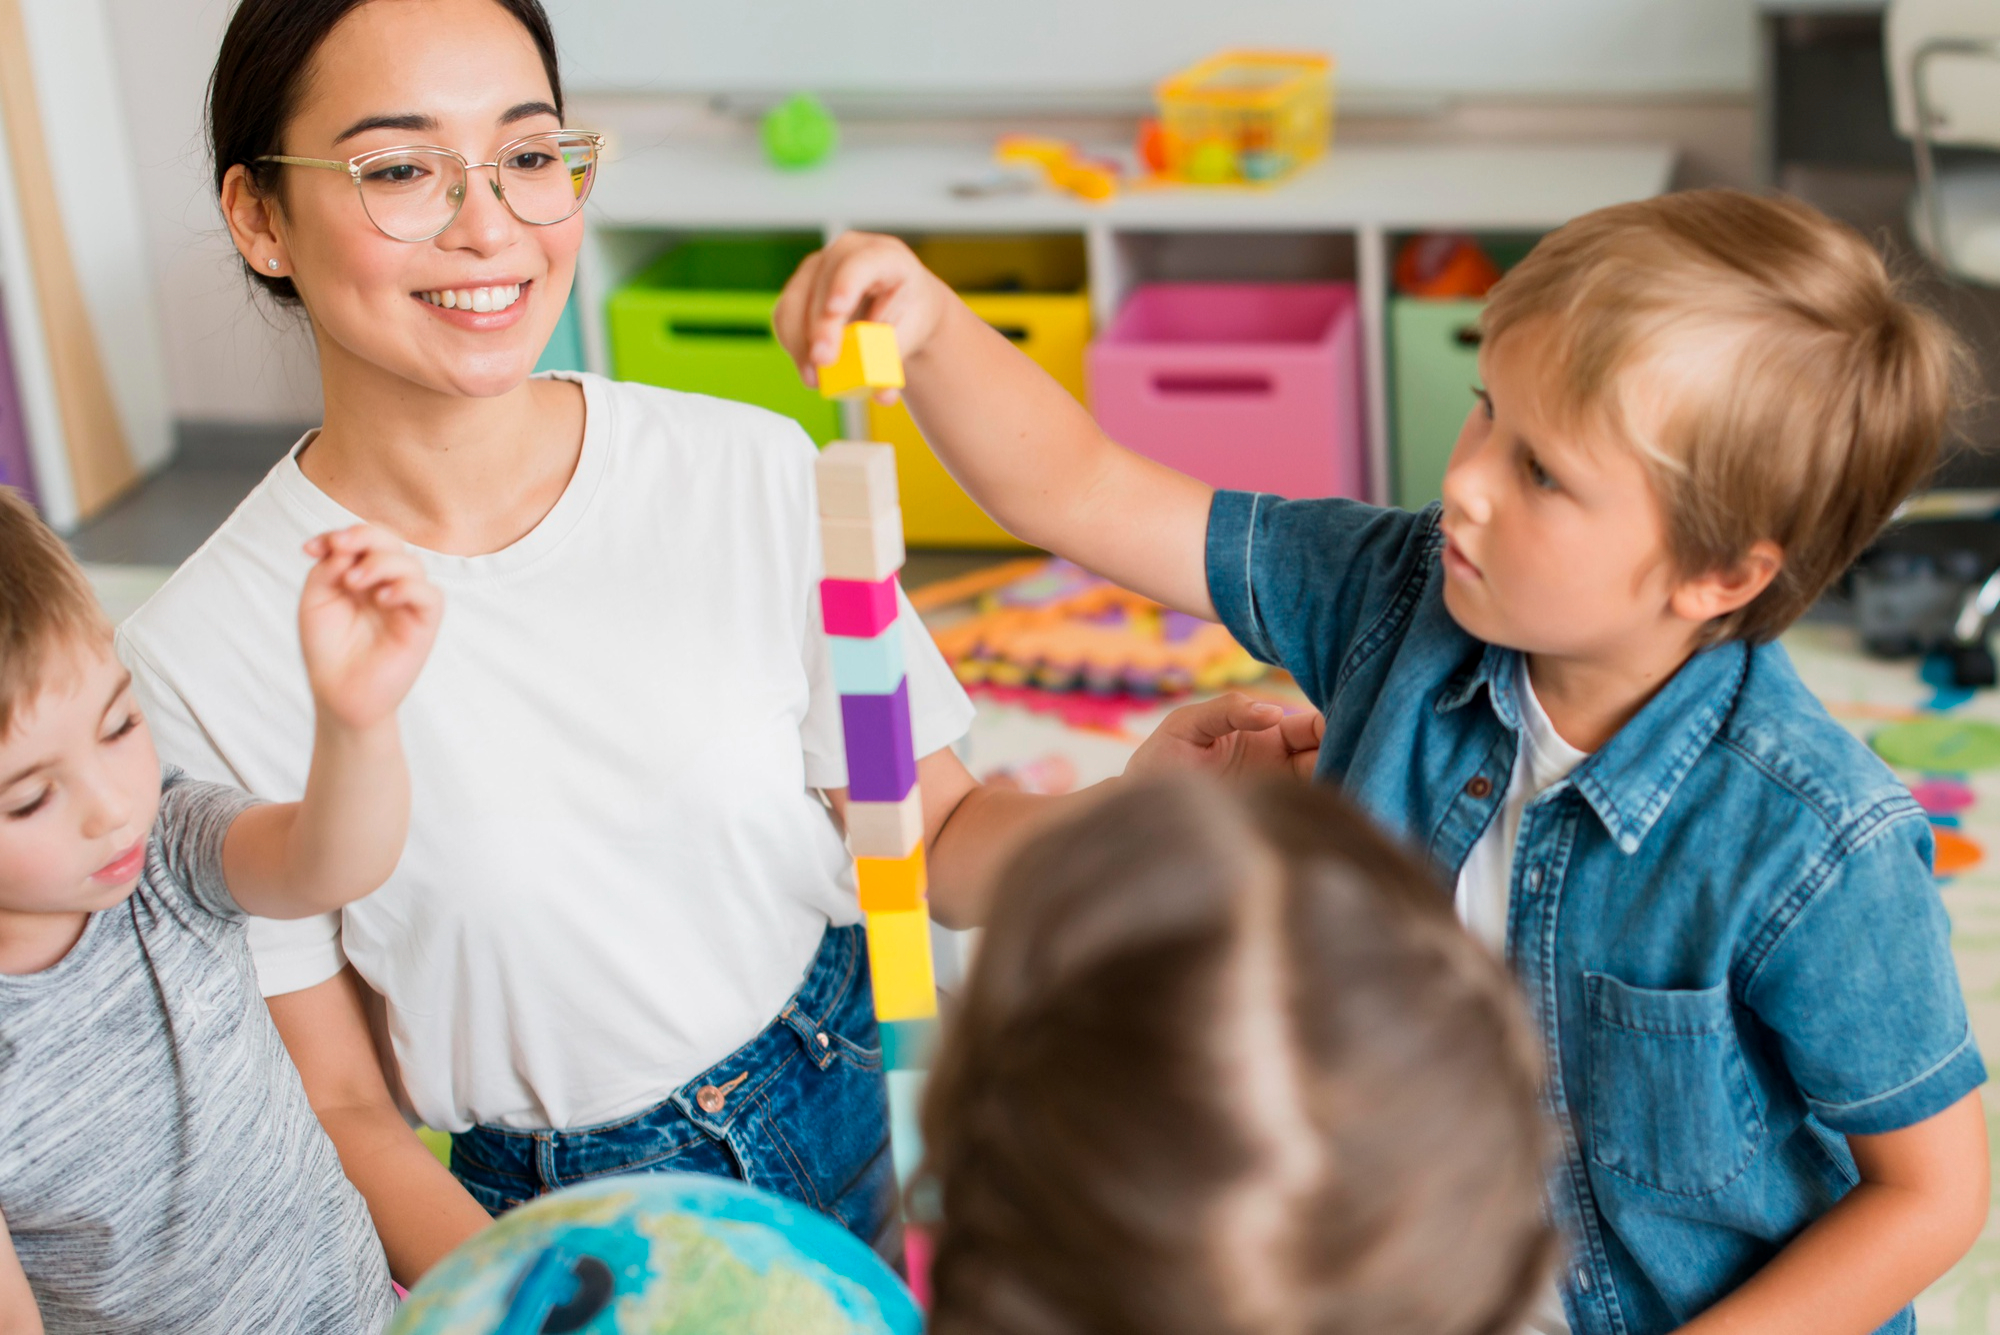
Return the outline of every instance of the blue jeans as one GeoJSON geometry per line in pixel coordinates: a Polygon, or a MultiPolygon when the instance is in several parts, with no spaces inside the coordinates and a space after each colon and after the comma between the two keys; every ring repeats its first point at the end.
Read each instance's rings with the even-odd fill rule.
{"type": "Polygon", "coordinates": [[[693,1172],[733,1178],[804,1203],[831,1216],[886,1256],[901,1250],[881,1053],[861,927],[830,928],[799,990],[770,1025],[736,1052],[647,1110],[604,1125],[550,1130],[519,1130],[483,1124],[452,1136],[451,1170],[480,1204],[496,1215],[548,1191],[601,1177],[636,1172],[693,1172]]]}

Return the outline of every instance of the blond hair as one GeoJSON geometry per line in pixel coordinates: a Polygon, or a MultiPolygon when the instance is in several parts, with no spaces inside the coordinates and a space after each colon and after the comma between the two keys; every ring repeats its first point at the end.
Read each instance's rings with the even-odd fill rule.
{"type": "Polygon", "coordinates": [[[1589,213],[1552,233],[1493,290],[1481,324],[1489,343],[1532,320],[1550,337],[1542,351],[1551,413],[1566,425],[1600,424],[1638,449],[1662,506],[1669,557],[1684,578],[1733,569],[1759,541],[1773,541],[1783,552],[1783,567],[1767,589],[1746,606],[1705,626],[1702,643],[1768,641],[1800,616],[1876,535],[1902,499],[1931,473],[1945,429],[1970,377],[1964,346],[1939,318],[1909,301],[1879,256],[1857,232],[1796,201],[1717,189],[1677,193],[1589,213]],[[1674,402],[1644,426],[1628,404],[1637,364],[1671,359],[1680,374],[1667,380],[1674,402]]]}
{"type": "Polygon", "coordinates": [[[55,659],[80,647],[108,647],[112,631],[84,574],[64,544],[16,491],[0,486],[0,736],[5,736],[19,711],[43,690],[55,659]]]}

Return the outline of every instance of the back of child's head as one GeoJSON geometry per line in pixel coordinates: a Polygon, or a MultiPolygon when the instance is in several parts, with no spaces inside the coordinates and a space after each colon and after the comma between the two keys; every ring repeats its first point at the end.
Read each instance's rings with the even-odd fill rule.
{"type": "Polygon", "coordinates": [[[112,634],[88,581],[63,542],[15,491],[0,486],[0,737],[6,736],[16,717],[50,682],[51,674],[68,653],[81,649],[106,650],[112,634]]]}
{"type": "Polygon", "coordinates": [[[1503,968],[1458,927],[1444,892],[1334,792],[1285,782],[1240,792],[1185,778],[1137,786],[1032,843],[1007,870],[962,1003],[949,1022],[923,1108],[926,1172],[943,1208],[932,1275],[934,1335],[1063,1335],[1086,1332],[1450,1335],[1510,1331],[1539,1285],[1552,1243],[1541,1209],[1544,1157],[1537,1048],[1503,968]]]}
{"type": "Polygon", "coordinates": [[[1496,341],[1532,322],[1545,338],[1538,350],[1546,409],[1566,427],[1609,434],[1638,449],[1662,506],[1669,556],[1682,576],[1732,569],[1762,540],[1783,550],[1783,569],[1760,597],[1706,628],[1705,641],[1771,639],[1802,614],[1878,532],[1904,497],[1927,478],[1967,378],[1968,356],[1942,321],[1909,300],[1875,251],[1857,232],[1796,201],[1718,189],[1682,192],[1599,210],[1554,231],[1492,291],[1483,319],[1485,337],[1496,341]]]}

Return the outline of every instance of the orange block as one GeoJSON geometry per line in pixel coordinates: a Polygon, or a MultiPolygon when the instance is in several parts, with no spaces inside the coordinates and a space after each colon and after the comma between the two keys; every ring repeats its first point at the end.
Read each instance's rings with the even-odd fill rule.
{"type": "Polygon", "coordinates": [[[1940,877],[1954,876],[1974,868],[1983,861],[1984,852],[1980,845],[1965,836],[1943,828],[1933,828],[1935,843],[1934,874],[1940,877]]]}
{"type": "Polygon", "coordinates": [[[863,857],[855,859],[861,907],[867,913],[889,913],[923,909],[926,903],[927,873],[923,847],[920,842],[911,853],[901,858],[883,858],[863,857]]]}

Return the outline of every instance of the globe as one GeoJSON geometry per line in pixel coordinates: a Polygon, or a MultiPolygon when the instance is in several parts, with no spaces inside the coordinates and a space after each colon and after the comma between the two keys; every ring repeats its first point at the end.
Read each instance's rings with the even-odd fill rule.
{"type": "Polygon", "coordinates": [[[389,1329],[390,1335],[763,1335],[920,1335],[924,1319],[905,1286],[872,1250],[834,1220],[809,1208],[734,1181],[684,1174],[623,1176],[563,1189],[509,1212],[433,1268],[409,1295],[389,1329]]]}

